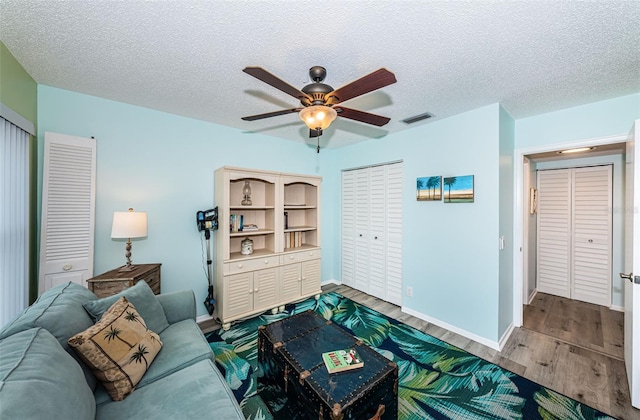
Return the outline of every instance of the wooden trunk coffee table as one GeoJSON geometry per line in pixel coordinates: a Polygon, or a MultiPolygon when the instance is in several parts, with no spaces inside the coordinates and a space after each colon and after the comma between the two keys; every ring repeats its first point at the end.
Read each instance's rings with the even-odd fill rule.
{"type": "Polygon", "coordinates": [[[396,365],[330,321],[326,320],[310,310],[258,328],[258,391],[275,418],[298,419],[397,419],[398,369],[396,365]],[[339,373],[329,374],[322,360],[322,353],[346,348],[355,348],[365,363],[363,367],[339,373]]]}

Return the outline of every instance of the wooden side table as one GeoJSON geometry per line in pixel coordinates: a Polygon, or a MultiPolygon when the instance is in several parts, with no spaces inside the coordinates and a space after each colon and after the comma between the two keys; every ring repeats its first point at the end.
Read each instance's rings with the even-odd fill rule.
{"type": "Polygon", "coordinates": [[[161,264],[157,263],[155,264],[134,264],[135,268],[131,271],[126,271],[120,272],[118,268],[107,272],[87,280],[89,290],[90,290],[100,298],[113,295],[123,290],[132,286],[142,279],[148,283],[154,294],[160,294],[161,290],[161,264]]]}

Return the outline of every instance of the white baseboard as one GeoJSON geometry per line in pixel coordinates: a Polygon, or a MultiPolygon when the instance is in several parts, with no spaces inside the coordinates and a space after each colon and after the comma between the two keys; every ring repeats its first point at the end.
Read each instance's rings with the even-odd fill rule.
{"type": "Polygon", "coordinates": [[[202,315],[197,317],[196,320],[197,323],[199,323],[211,320],[214,318],[210,315],[206,314],[207,315],[202,315]]]}
{"type": "MultiPolygon", "coordinates": [[[[465,330],[457,327],[414,310],[403,306],[400,311],[416,317],[440,327],[455,333],[469,339],[477,342],[500,352],[502,347],[499,342],[492,341],[465,330]]],[[[507,335],[506,332],[500,342],[506,342],[507,335]]],[[[508,331],[509,335],[513,329],[513,325],[508,331]]]]}
{"type": "Polygon", "coordinates": [[[341,285],[342,283],[342,282],[335,279],[330,279],[321,282],[321,286],[326,286],[324,285],[332,284],[341,285]]]}
{"type": "Polygon", "coordinates": [[[615,311],[624,312],[624,307],[623,307],[616,305],[612,305],[608,308],[615,311]]]}
{"type": "Polygon", "coordinates": [[[537,289],[533,289],[533,290],[528,298],[527,304],[530,305],[533,300],[537,294],[537,289]]]}
{"type": "Polygon", "coordinates": [[[508,327],[504,334],[502,336],[498,343],[498,351],[502,351],[506,343],[515,329],[515,326],[512,322],[508,327]]]}

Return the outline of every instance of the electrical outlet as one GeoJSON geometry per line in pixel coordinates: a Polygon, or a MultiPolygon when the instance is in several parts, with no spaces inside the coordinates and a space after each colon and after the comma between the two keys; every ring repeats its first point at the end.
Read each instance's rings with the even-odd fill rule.
{"type": "Polygon", "coordinates": [[[412,297],[413,295],[413,288],[411,286],[407,286],[406,289],[406,294],[408,297],[412,297]]]}

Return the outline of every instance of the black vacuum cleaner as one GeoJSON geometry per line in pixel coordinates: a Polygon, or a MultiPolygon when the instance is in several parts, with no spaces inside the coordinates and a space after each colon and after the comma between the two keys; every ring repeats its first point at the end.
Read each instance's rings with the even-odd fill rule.
{"type": "Polygon", "coordinates": [[[204,232],[206,243],[207,265],[208,287],[208,293],[204,303],[210,316],[214,314],[215,304],[213,282],[212,261],[211,257],[210,244],[211,230],[217,230],[218,226],[218,209],[216,206],[215,208],[203,211],[198,211],[196,214],[198,230],[204,232]]]}

